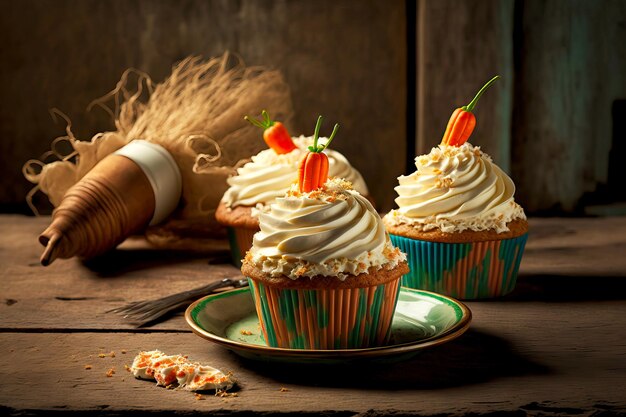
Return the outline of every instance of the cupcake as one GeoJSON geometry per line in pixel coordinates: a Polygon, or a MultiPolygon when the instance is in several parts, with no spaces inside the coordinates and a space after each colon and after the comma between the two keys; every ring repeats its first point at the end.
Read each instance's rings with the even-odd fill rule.
{"type": "Polygon", "coordinates": [[[405,254],[392,245],[378,214],[369,201],[353,188],[350,182],[339,178],[327,179],[328,165],[323,146],[318,147],[314,139],[313,151],[303,157],[298,180],[285,195],[276,199],[270,206],[269,211],[260,213],[260,231],[254,235],[253,245],[243,261],[242,272],[249,280],[263,334],[268,345],[274,347],[298,349],[336,349],[359,348],[382,345],[388,340],[392,320],[396,305],[401,277],[408,272],[405,254]]]}
{"type": "Polygon", "coordinates": [[[404,286],[432,291],[462,299],[475,299],[501,296],[513,291],[527,237],[528,225],[523,209],[514,199],[515,186],[512,180],[478,147],[466,142],[475,125],[475,119],[471,111],[482,93],[497,77],[484,86],[469,105],[456,110],[451,119],[441,144],[431,150],[430,154],[418,156],[415,160],[417,171],[409,175],[398,177],[399,184],[395,189],[399,195],[395,201],[398,207],[384,216],[383,220],[393,243],[406,253],[411,270],[401,281],[404,286]]]}
{"type": "MultiPolygon", "coordinates": [[[[235,265],[240,266],[241,260],[252,244],[252,237],[259,229],[259,213],[269,209],[269,205],[278,197],[283,197],[293,183],[299,162],[313,143],[313,137],[300,136],[294,139],[290,136],[282,123],[270,120],[268,113],[263,111],[263,122],[245,117],[254,124],[264,129],[264,139],[270,148],[262,151],[251,158],[251,161],[239,168],[236,175],[226,180],[229,186],[218,207],[215,216],[220,224],[227,226],[232,258],[235,265]]],[[[368,195],[368,189],[360,173],[352,167],[343,154],[327,149],[329,162],[329,175],[344,178],[352,183],[355,189],[364,195],[368,195]]],[[[323,144],[327,142],[328,138],[319,138],[318,141],[323,144]]]]}

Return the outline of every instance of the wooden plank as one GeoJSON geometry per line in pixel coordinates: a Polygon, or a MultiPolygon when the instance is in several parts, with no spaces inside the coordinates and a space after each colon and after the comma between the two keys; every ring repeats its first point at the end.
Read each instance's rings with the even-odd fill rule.
{"type": "MultiPolygon", "coordinates": [[[[0,229],[4,232],[0,240],[0,277],[3,283],[0,327],[6,329],[112,329],[129,330],[133,328],[115,315],[104,313],[110,309],[123,305],[127,302],[158,297],[199,286],[211,281],[239,275],[239,270],[228,264],[207,265],[207,260],[213,257],[224,260],[225,251],[192,253],[181,251],[149,249],[143,241],[128,241],[101,261],[87,265],[75,259],[57,261],[48,267],[42,267],[38,261],[42,248],[35,239],[50,219],[46,217],[6,216],[0,216],[0,229]],[[35,318],[32,314],[33,310],[39,312],[35,318]]],[[[626,290],[626,256],[626,217],[566,219],[538,218],[531,219],[530,237],[521,266],[518,288],[509,298],[532,300],[548,295],[558,300],[569,299],[613,299],[626,290]],[[588,287],[589,281],[602,284],[588,287]]],[[[153,327],[158,330],[190,331],[180,315],[153,327]]]]}
{"type": "MultiPolygon", "coordinates": [[[[76,259],[58,260],[48,267],[40,266],[39,257],[43,248],[37,241],[37,237],[50,221],[49,217],[1,216],[0,223],[3,234],[0,240],[0,263],[3,267],[0,273],[3,283],[1,311],[3,328],[11,327],[37,329],[43,328],[122,329],[133,329],[117,315],[104,312],[128,302],[159,297],[204,285],[227,277],[240,276],[240,271],[233,266],[223,262],[228,259],[227,243],[223,242],[215,251],[195,252],[180,250],[151,248],[145,241],[134,239],[128,240],[111,253],[96,261],[84,263],[76,259]],[[207,264],[212,259],[223,263],[214,265],[207,264]],[[37,318],[33,318],[33,312],[37,312],[37,318]]],[[[154,327],[158,329],[189,330],[181,316],[154,327]]]]}
{"type": "Polygon", "coordinates": [[[42,414],[47,411],[96,411],[119,414],[162,411],[182,413],[279,412],[308,412],[346,415],[407,413],[423,415],[481,415],[491,413],[551,413],[561,415],[590,415],[596,412],[625,412],[626,404],[623,382],[626,375],[626,331],[623,318],[626,314],[626,304],[622,300],[593,303],[498,302],[468,303],[475,315],[470,331],[457,340],[428,350],[405,362],[378,365],[369,363],[339,367],[321,365],[304,367],[293,364],[275,364],[247,361],[192,334],[162,333],[143,334],[121,333],[0,333],[0,366],[10,379],[0,391],[0,405],[9,415],[24,413],[42,414]],[[233,372],[240,382],[238,397],[223,399],[209,395],[199,402],[188,392],[165,390],[149,382],[136,380],[123,370],[137,351],[160,348],[163,352],[187,354],[190,358],[233,372]],[[99,358],[98,354],[112,352],[116,357],[99,358]],[[117,372],[110,379],[105,373],[112,368],[117,372]]]}
{"type": "Polygon", "coordinates": [[[460,339],[424,352],[408,361],[394,364],[336,367],[265,364],[245,360],[190,333],[180,317],[140,334],[103,313],[106,309],[143,295],[163,295],[171,289],[158,286],[168,283],[177,289],[190,288],[207,279],[207,274],[223,276],[237,271],[230,265],[206,265],[208,254],[194,254],[146,249],[144,242],[128,241],[105,262],[87,266],[75,260],[62,260],[47,268],[38,266],[39,246],[35,238],[50,219],[0,215],[0,259],[3,302],[0,306],[0,366],[12,380],[0,390],[0,409],[6,414],[45,414],[51,411],[109,413],[151,412],[204,413],[257,412],[324,412],[341,415],[410,413],[424,415],[444,414],[455,415],[502,413],[581,415],[626,412],[626,396],[622,390],[626,371],[626,325],[624,240],[626,235],[626,218],[531,219],[531,234],[517,291],[507,298],[485,302],[467,302],[474,315],[470,330],[460,339]],[[237,397],[223,399],[208,395],[200,402],[190,393],[161,389],[148,382],[135,380],[122,370],[138,350],[159,349],[169,353],[180,353],[235,373],[242,384],[237,397]],[[61,301],[57,297],[96,297],[89,300],[61,301]],[[116,352],[115,357],[98,358],[98,353],[116,352]],[[117,370],[113,377],[105,377],[110,368],[117,370]]]}
{"type": "Polygon", "coordinates": [[[483,84],[498,73],[502,77],[481,99],[475,110],[477,125],[470,142],[487,152],[502,169],[509,172],[511,159],[511,135],[510,131],[513,99],[513,0],[492,0],[486,1],[460,2],[454,0],[434,1],[422,0],[418,5],[417,64],[417,133],[416,144],[417,154],[427,153],[440,142],[449,118],[455,108],[468,104],[483,84]]]}
{"type": "Polygon", "coordinates": [[[126,67],[135,67],[149,73],[157,83],[168,75],[173,64],[189,55],[216,56],[227,50],[239,54],[248,65],[260,65],[281,70],[292,90],[295,118],[289,124],[294,135],[312,134],[317,115],[325,115],[324,135],[330,132],[335,121],[342,126],[333,147],[345,154],[362,173],[370,186],[372,195],[381,208],[391,209],[397,176],[404,171],[406,135],[406,55],[405,2],[398,0],[383,2],[370,1],[328,0],[309,2],[211,0],[203,2],[170,0],[155,2],[147,0],[116,1],[106,5],[94,0],[80,2],[43,0],[7,4],[0,16],[0,25],[5,43],[16,47],[0,49],[0,60],[9,64],[0,68],[0,83],[4,91],[0,98],[0,172],[3,186],[0,190],[0,205],[21,205],[30,186],[21,176],[22,163],[45,152],[54,137],[64,134],[64,126],[49,121],[48,108],[59,107],[72,118],[76,136],[87,141],[94,133],[113,129],[103,111],[84,115],[84,108],[94,99],[111,90],[126,67]]]}
{"type": "Polygon", "coordinates": [[[518,197],[528,210],[572,210],[584,193],[594,191],[598,185],[607,181],[609,151],[612,137],[612,103],[626,95],[626,81],[622,75],[626,70],[626,57],[614,49],[626,42],[626,32],[623,28],[626,5],[623,1],[608,1],[596,2],[557,0],[548,2],[520,2],[521,35],[516,69],[514,137],[515,162],[513,173],[518,185],[518,197]]]}

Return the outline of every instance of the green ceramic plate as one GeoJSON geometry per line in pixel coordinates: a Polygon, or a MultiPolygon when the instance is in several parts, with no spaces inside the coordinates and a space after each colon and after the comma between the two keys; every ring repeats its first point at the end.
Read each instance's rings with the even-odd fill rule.
{"type": "Polygon", "coordinates": [[[248,288],[238,289],[204,297],[189,306],[185,314],[186,320],[194,332],[201,337],[221,345],[246,358],[270,361],[333,363],[364,359],[386,361],[395,361],[409,358],[423,349],[441,344],[460,336],[469,326],[471,319],[471,312],[465,305],[454,299],[426,291],[409,289],[403,287],[400,291],[397,307],[392,325],[392,332],[389,344],[380,347],[359,349],[317,350],[289,349],[268,347],[264,342],[251,295],[248,288]]]}

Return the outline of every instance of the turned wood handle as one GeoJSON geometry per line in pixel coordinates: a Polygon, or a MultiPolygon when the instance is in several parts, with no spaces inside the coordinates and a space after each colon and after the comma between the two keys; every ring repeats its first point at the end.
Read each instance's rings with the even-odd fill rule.
{"type": "Polygon", "coordinates": [[[145,229],[152,218],[155,208],[155,196],[151,184],[143,171],[135,162],[124,156],[113,154],[106,157],[101,161],[77,183],[68,190],[59,206],[54,210],[51,224],[39,237],[39,242],[46,247],[40,260],[43,265],[48,265],[57,258],[68,258],[74,256],[89,258],[106,252],[116,246],[129,236],[145,229]]]}

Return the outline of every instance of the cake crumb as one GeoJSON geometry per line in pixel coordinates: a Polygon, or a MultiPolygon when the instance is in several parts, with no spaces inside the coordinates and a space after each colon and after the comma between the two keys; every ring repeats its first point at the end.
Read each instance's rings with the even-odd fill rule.
{"type": "Polygon", "coordinates": [[[115,352],[113,351],[112,350],[109,354],[110,357],[113,358],[115,357],[115,352]]]}
{"type": "Polygon", "coordinates": [[[84,364],[84,369],[87,370],[88,370],[92,369],[92,365],[88,364],[86,364],[85,366],[84,364]]]}
{"type": "Polygon", "coordinates": [[[124,349],[122,349],[121,352],[122,354],[126,354],[128,352],[124,349]]]}
{"type": "Polygon", "coordinates": [[[281,392],[286,392],[290,391],[288,388],[282,387],[278,390],[281,392]]]}
{"type": "Polygon", "coordinates": [[[126,364],[125,363],[124,367],[127,372],[131,372],[131,368],[126,364]]]}
{"type": "Polygon", "coordinates": [[[105,358],[107,356],[103,353],[101,353],[97,355],[99,356],[97,357],[101,358],[105,358]]]}
{"type": "Polygon", "coordinates": [[[204,398],[202,394],[196,393],[194,395],[197,401],[198,400],[204,400],[204,398]]]}
{"type": "Polygon", "coordinates": [[[107,378],[108,377],[112,377],[114,373],[115,375],[115,370],[114,368],[110,368],[106,373],[107,378]]]}
{"type": "Polygon", "coordinates": [[[222,397],[220,398],[234,397],[238,397],[238,394],[236,393],[230,393],[226,391],[222,390],[217,390],[215,394],[215,396],[222,397]]]}
{"type": "Polygon", "coordinates": [[[254,334],[249,330],[243,329],[239,332],[243,335],[244,335],[248,336],[254,334]]]}

